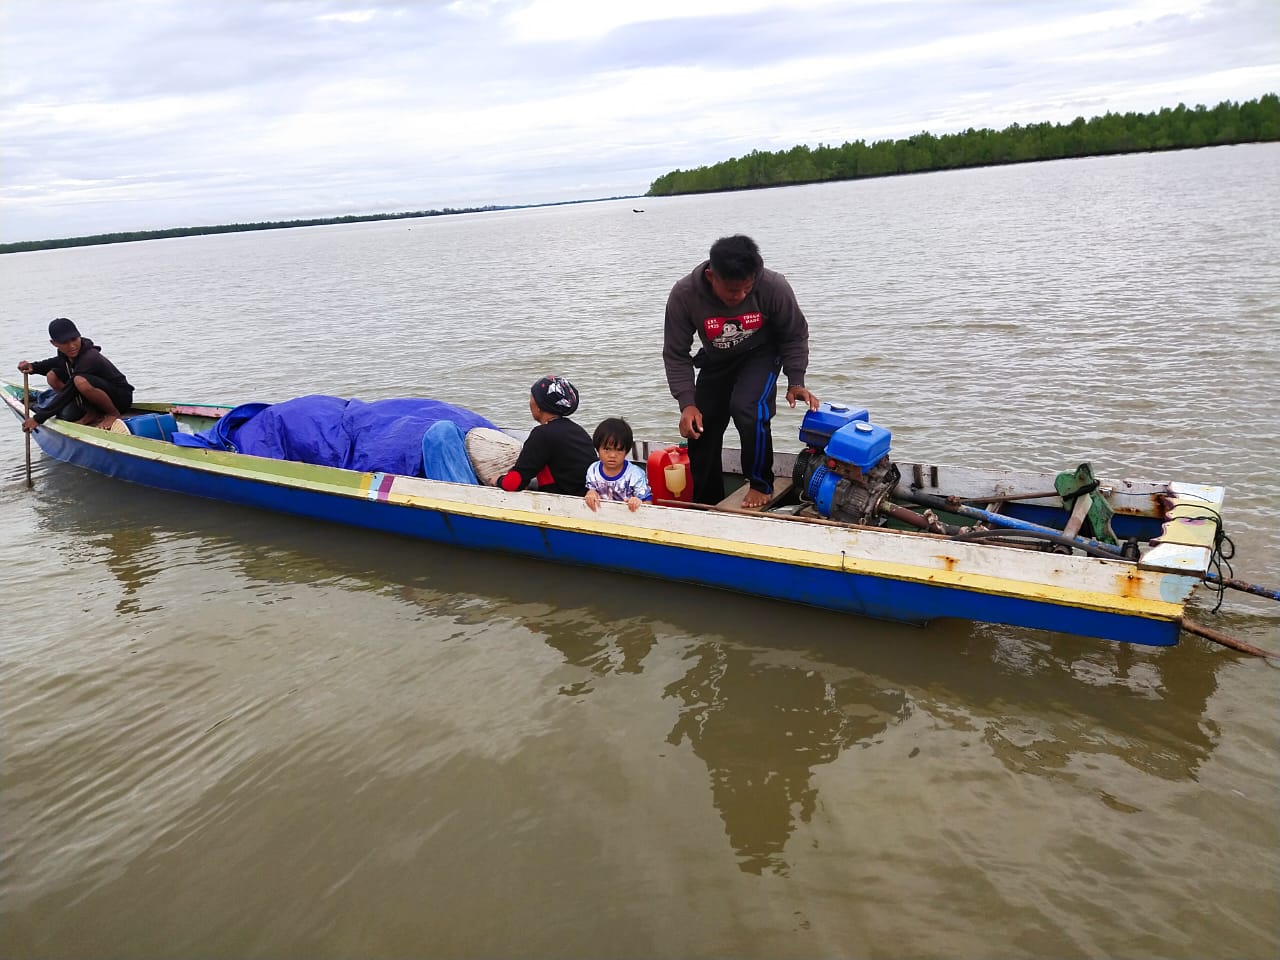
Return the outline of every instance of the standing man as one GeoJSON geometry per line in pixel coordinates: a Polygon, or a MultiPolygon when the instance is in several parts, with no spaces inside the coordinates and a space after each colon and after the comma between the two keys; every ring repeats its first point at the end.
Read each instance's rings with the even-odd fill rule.
{"type": "Polygon", "coordinates": [[[81,336],[76,326],[70,319],[63,317],[52,320],[49,325],[50,342],[58,349],[57,356],[37,362],[22,360],[17,365],[20,372],[46,375],[48,385],[57,391],[51,402],[43,403],[23,424],[24,431],[30,432],[53,416],[107,429],[131,406],[134,389],[124,376],[90,339],[81,336]]]}
{"type": "Polygon", "coordinates": [[[663,359],[669,389],[681,408],[679,433],[687,439],[695,503],[717,503],[725,497],[722,467],[723,437],[731,418],[740,436],[743,472],[750,485],[742,506],[755,509],[766,503],[773,492],[773,452],[770,422],[776,411],[777,376],[781,370],[788,377],[787,401],[793,408],[800,400],[816,411],[820,400],[803,386],[808,359],[808,324],[784,275],[764,268],[758,247],[750,237],[739,235],[719,238],[711,247],[709,258],[673,286],[666,307],[663,359]],[[696,355],[690,356],[690,346],[696,333],[702,344],[696,355]]]}

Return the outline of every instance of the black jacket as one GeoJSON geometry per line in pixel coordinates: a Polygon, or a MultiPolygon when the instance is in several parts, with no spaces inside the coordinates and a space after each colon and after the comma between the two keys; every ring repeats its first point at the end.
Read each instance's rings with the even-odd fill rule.
{"type": "Polygon", "coordinates": [[[558,417],[536,427],[531,431],[511,472],[519,475],[519,484],[515,489],[523,489],[546,468],[551,475],[552,484],[538,486],[541,491],[581,496],[585,494],[585,476],[587,467],[598,458],[589,434],[578,423],[563,417],[558,417]]]}
{"type": "Polygon", "coordinates": [[[109,386],[109,392],[122,414],[131,403],[134,388],[112,362],[103,355],[100,348],[87,337],[81,337],[81,350],[74,359],[59,351],[55,357],[31,363],[31,372],[42,376],[55,370],[66,385],[52,400],[40,405],[40,409],[32,414],[37,423],[43,423],[54,416],[78,395],[72,379],[77,375],[86,375],[100,378],[109,386]]]}

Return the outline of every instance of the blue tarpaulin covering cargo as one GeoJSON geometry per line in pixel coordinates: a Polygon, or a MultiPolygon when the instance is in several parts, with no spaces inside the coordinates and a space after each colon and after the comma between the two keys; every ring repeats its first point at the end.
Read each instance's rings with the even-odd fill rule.
{"type": "MultiPolygon", "coordinates": [[[[459,428],[451,434],[459,438],[474,427],[495,427],[489,420],[470,410],[437,400],[408,398],[367,401],[323,395],[310,395],[274,404],[245,404],[230,411],[212,428],[196,435],[176,434],[173,441],[181,445],[233,450],[239,453],[363,471],[423,476],[423,441],[432,426],[443,421],[459,428]]],[[[442,436],[441,430],[433,432],[432,438],[442,436]]]]}

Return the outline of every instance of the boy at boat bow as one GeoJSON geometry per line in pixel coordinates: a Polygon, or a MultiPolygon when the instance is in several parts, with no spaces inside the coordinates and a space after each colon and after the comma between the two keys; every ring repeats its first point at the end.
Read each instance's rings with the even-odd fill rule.
{"type": "Polygon", "coordinates": [[[23,431],[32,432],[42,423],[55,416],[107,429],[131,406],[134,389],[117,367],[102,354],[100,347],[89,338],[81,336],[75,324],[69,318],[59,317],[49,323],[50,343],[58,349],[57,355],[48,359],[34,362],[22,360],[17,365],[20,373],[45,375],[50,387],[57,391],[52,400],[43,403],[23,424],[23,431]]]}

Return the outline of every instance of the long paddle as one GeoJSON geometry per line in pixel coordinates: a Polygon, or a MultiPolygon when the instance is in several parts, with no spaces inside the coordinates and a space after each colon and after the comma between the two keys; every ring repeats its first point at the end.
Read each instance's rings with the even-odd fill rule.
{"type": "MultiPolygon", "coordinates": [[[[28,488],[32,488],[33,484],[31,464],[31,432],[24,432],[25,440],[26,478],[28,488]]],[[[24,371],[23,376],[24,400],[24,423],[30,416],[29,372],[24,371]]]]}

